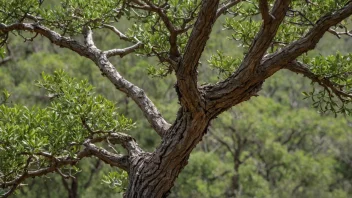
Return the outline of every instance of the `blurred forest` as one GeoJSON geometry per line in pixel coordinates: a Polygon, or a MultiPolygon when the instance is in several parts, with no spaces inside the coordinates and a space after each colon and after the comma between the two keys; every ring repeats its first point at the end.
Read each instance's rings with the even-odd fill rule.
{"type": "MultiPolygon", "coordinates": [[[[311,92],[312,86],[310,81],[290,72],[280,71],[264,83],[264,87],[259,96],[228,111],[212,122],[208,132],[191,156],[188,164],[177,180],[170,197],[214,198],[219,197],[238,197],[244,198],[255,197],[289,198],[298,197],[313,198],[317,197],[324,198],[333,197],[337,198],[352,197],[352,118],[341,115],[324,114],[312,107],[314,103],[301,92],[311,92]]],[[[34,79],[39,80],[41,72],[52,73],[56,70],[62,69],[70,75],[80,79],[88,79],[98,93],[115,102],[119,112],[132,119],[137,127],[130,132],[144,150],[150,151],[158,145],[160,139],[143,117],[141,112],[129,98],[115,89],[113,85],[101,75],[94,63],[67,50],[51,45],[49,41],[39,36],[32,42],[26,42],[19,36],[11,35],[6,57],[0,59],[0,90],[6,89],[11,93],[10,102],[29,106],[46,106],[50,100],[35,84],[34,79]]],[[[40,197],[54,198],[65,197],[74,198],[117,197],[117,193],[122,197],[121,189],[107,188],[106,181],[115,170],[96,159],[85,159],[77,166],[81,171],[76,174],[76,178],[65,179],[59,175],[50,174],[44,177],[26,180],[27,185],[20,188],[13,197],[22,198],[27,197],[31,198],[40,197]]],[[[177,95],[173,87],[176,79],[158,76],[156,61],[151,58],[134,54],[120,59],[111,59],[125,77],[146,91],[168,121],[174,120],[178,108],[177,95]]],[[[221,31],[224,19],[217,22],[202,59],[199,71],[199,82],[216,82],[227,73],[210,64],[211,52],[217,51],[224,55],[241,56],[240,48],[228,48],[227,42],[236,42],[229,39],[230,33],[225,30],[221,31]]],[[[342,38],[338,40],[332,35],[326,35],[317,48],[307,56],[319,54],[326,55],[352,52],[352,38],[342,38]]],[[[94,34],[95,43],[102,49],[107,49],[124,44],[117,40],[111,31],[101,31],[94,34]]],[[[127,30],[132,24],[128,20],[118,23],[120,30],[127,30]]]]}

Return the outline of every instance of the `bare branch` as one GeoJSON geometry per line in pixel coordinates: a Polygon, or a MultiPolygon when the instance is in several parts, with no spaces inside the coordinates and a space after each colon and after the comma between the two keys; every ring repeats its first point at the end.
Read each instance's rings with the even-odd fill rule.
{"type": "Polygon", "coordinates": [[[93,58],[94,54],[91,52],[83,45],[71,38],[62,36],[56,32],[49,29],[41,25],[33,23],[17,23],[9,25],[6,25],[2,23],[0,23],[0,31],[4,32],[8,32],[16,30],[21,30],[38,33],[39,34],[47,38],[53,43],[56,45],[70,49],[75,52],[82,56],[88,57],[89,58],[93,58]]]}
{"type": "Polygon", "coordinates": [[[27,178],[41,176],[52,172],[56,172],[66,179],[73,176],[65,174],[61,172],[60,167],[67,165],[74,165],[79,162],[82,158],[91,156],[95,156],[109,165],[118,167],[126,171],[129,171],[129,157],[137,155],[143,152],[142,150],[131,136],[121,133],[109,133],[106,135],[91,139],[86,140],[83,144],[85,147],[85,149],[77,154],[75,158],[67,157],[56,157],[51,154],[46,152],[30,153],[22,153],[22,155],[29,155],[23,173],[19,176],[11,181],[7,182],[1,183],[1,188],[11,188],[8,192],[3,195],[3,197],[7,197],[11,195],[20,184],[27,178]],[[120,144],[128,151],[129,155],[114,154],[102,148],[98,148],[94,143],[100,142],[104,140],[111,142],[115,144],[120,144]],[[33,156],[40,156],[44,157],[49,160],[50,164],[49,166],[36,170],[28,170],[29,165],[33,156]]]}
{"type": "MultiPolygon", "coordinates": [[[[132,98],[143,112],[145,116],[157,133],[161,136],[167,131],[170,126],[170,124],[166,122],[151,100],[148,98],[142,89],[128,81],[119,74],[114,66],[110,62],[106,53],[109,52],[108,54],[113,55],[113,52],[108,51],[103,54],[100,50],[95,47],[92,38],[91,31],[86,31],[86,43],[89,46],[84,45],[73,39],[69,37],[62,36],[56,32],[49,29],[43,26],[38,24],[28,23],[18,23],[7,25],[0,23],[0,31],[4,32],[8,32],[16,30],[22,30],[37,33],[49,39],[53,43],[58,46],[70,49],[75,52],[92,60],[99,68],[102,72],[115,86],[119,90],[125,93],[132,98]]],[[[123,55],[126,51],[129,52],[137,46],[119,53],[123,55]]]]}
{"type": "Polygon", "coordinates": [[[130,41],[128,37],[126,36],[115,27],[111,25],[105,24],[103,24],[103,27],[105,27],[111,30],[116,34],[118,35],[118,36],[121,40],[130,41]]]}
{"type": "Polygon", "coordinates": [[[107,134],[106,135],[97,137],[96,138],[92,138],[87,141],[87,143],[95,143],[104,141],[108,141],[113,144],[119,144],[123,146],[128,152],[130,156],[138,155],[139,154],[144,152],[138,145],[135,140],[135,139],[128,135],[124,133],[110,132],[102,132],[107,134]]]}
{"type": "Polygon", "coordinates": [[[109,57],[118,55],[122,58],[124,56],[133,52],[137,49],[143,46],[144,45],[140,42],[137,43],[129,47],[122,49],[114,49],[103,52],[107,54],[106,55],[109,59],[109,57]]]}
{"type": "Polygon", "coordinates": [[[227,11],[227,10],[236,5],[243,0],[230,0],[230,1],[223,5],[217,10],[216,17],[217,18],[219,17],[227,11]]]}
{"type": "Polygon", "coordinates": [[[352,37],[352,31],[348,31],[347,27],[344,27],[345,31],[341,32],[339,32],[335,30],[334,30],[331,28],[327,31],[335,35],[339,38],[341,38],[341,35],[346,35],[350,37],[352,37]]]}
{"type": "Polygon", "coordinates": [[[87,47],[91,49],[93,48],[94,50],[98,50],[97,49],[94,43],[92,30],[91,29],[91,28],[86,26],[84,27],[83,28],[84,42],[87,47]]]}
{"type": "Polygon", "coordinates": [[[107,57],[105,53],[102,53],[98,58],[93,61],[98,65],[98,66],[105,76],[114,84],[116,88],[125,93],[133,99],[142,111],[149,122],[158,134],[162,137],[169,128],[170,124],[165,121],[161,114],[151,100],[148,98],[143,89],[142,89],[128,81],[119,74],[114,66],[110,62],[107,57]]]}
{"type": "Polygon", "coordinates": [[[99,148],[95,145],[88,141],[84,143],[84,145],[86,148],[86,150],[90,152],[90,153],[106,163],[112,166],[115,166],[127,171],[129,170],[129,164],[128,157],[127,155],[115,154],[108,151],[102,148],[99,148]]]}

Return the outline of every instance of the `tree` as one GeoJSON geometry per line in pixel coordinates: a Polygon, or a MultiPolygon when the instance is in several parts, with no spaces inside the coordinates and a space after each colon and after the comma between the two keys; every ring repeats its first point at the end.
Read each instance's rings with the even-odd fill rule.
{"type": "MultiPolygon", "coordinates": [[[[265,80],[281,69],[286,69],[303,75],[322,87],[304,95],[313,99],[313,105],[321,111],[350,114],[352,64],[350,63],[351,55],[338,54],[325,57],[319,56],[311,58],[305,54],[314,49],[325,33],[333,34],[338,38],[342,36],[352,36],[348,29],[348,18],[352,13],[352,1],[243,1],[237,0],[221,1],[217,0],[189,1],[149,1],[145,0],[115,1],[109,0],[95,1],[69,0],[51,4],[41,1],[32,0],[20,1],[2,1],[0,31],[1,43],[4,47],[11,33],[22,37],[26,41],[32,41],[39,35],[48,39],[55,45],[68,49],[94,62],[103,74],[116,88],[131,98],[141,110],[153,129],[161,137],[161,144],[152,152],[147,152],[140,148],[133,137],[119,131],[130,130],[133,125],[129,119],[115,113],[113,103],[93,94],[92,89],[85,81],[78,82],[59,71],[52,76],[43,74],[43,80],[39,85],[49,91],[53,101],[48,108],[36,108],[30,109],[19,106],[10,107],[4,103],[1,107],[1,128],[0,151],[5,160],[1,161],[1,185],[4,190],[3,197],[8,197],[27,178],[40,176],[53,172],[69,177],[65,172],[68,166],[78,163],[82,158],[94,156],[108,164],[127,171],[129,183],[124,197],[166,197],[180,172],[186,165],[191,152],[200,141],[210,126],[210,122],[222,113],[258,94],[265,80]],[[171,125],[167,122],[143,90],[123,77],[110,60],[115,56],[123,57],[134,52],[144,57],[156,57],[160,65],[149,69],[150,74],[167,77],[174,73],[176,79],[175,88],[180,105],[176,118],[171,125]],[[224,27],[232,32],[232,38],[240,43],[244,51],[243,56],[235,58],[225,55],[220,51],[209,60],[209,64],[220,69],[225,78],[217,83],[199,85],[198,80],[198,71],[202,54],[205,48],[214,24],[223,14],[227,14],[224,27]],[[131,45],[124,48],[116,48],[104,50],[95,45],[92,32],[100,29],[107,29],[113,31],[122,40],[131,45]],[[128,152],[124,154],[115,149],[109,151],[103,147],[99,147],[99,142],[105,142],[109,145],[120,144],[128,152]],[[126,18],[136,23],[124,34],[117,28],[126,18]],[[57,137],[52,134],[64,134],[57,137]]],[[[235,42],[228,47],[235,47],[235,42]]],[[[4,98],[9,97],[5,91],[4,98]]]]}

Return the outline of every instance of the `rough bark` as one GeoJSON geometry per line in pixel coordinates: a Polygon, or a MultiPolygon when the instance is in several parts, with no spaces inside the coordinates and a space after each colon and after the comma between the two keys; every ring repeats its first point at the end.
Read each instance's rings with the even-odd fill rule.
{"type": "Polygon", "coordinates": [[[130,184],[127,190],[125,197],[166,197],[169,193],[177,176],[186,165],[190,154],[193,149],[205,133],[210,120],[202,113],[197,114],[192,116],[190,112],[180,110],[179,114],[174,124],[172,125],[168,134],[163,140],[160,146],[152,153],[145,154],[132,158],[129,172],[130,184]]]}
{"type": "MultiPolygon", "coordinates": [[[[142,89],[123,78],[107,58],[114,56],[123,56],[142,46],[141,42],[137,43],[128,48],[103,51],[98,49],[94,44],[91,30],[86,26],[84,33],[86,43],[82,44],[69,37],[65,37],[45,27],[35,23],[18,23],[7,25],[0,23],[0,32],[10,32],[16,30],[22,30],[37,33],[49,39],[53,44],[70,49],[75,52],[92,60],[100,70],[115,86],[119,90],[130,96],[142,111],[153,128],[163,138],[161,143],[152,154],[142,151],[132,137],[116,133],[104,138],[87,140],[84,144],[85,149],[77,159],[59,162],[63,165],[75,163],[83,157],[94,156],[109,164],[126,170],[129,174],[129,185],[124,197],[131,198],[151,197],[156,198],[167,197],[178,175],[186,165],[191,152],[207,131],[210,121],[222,112],[257,95],[264,81],[280,69],[284,68],[307,75],[312,79],[316,79],[314,75],[295,61],[298,56],[314,48],[326,31],[331,27],[352,14],[352,2],[347,3],[344,7],[337,11],[320,19],[304,37],[272,54],[265,55],[278,29],[284,18],[289,7],[290,1],[277,0],[270,11],[267,1],[261,0],[259,5],[263,22],[260,30],[252,43],[248,52],[238,70],[233,73],[228,79],[213,85],[197,86],[197,69],[199,61],[216,19],[229,8],[241,1],[231,0],[219,7],[219,0],[203,0],[198,16],[186,46],[184,54],[179,54],[177,43],[177,35],[184,30],[177,30],[162,9],[154,5],[149,1],[134,0],[130,2],[132,7],[157,13],[161,18],[170,33],[170,49],[169,54],[177,79],[176,88],[181,106],[176,119],[172,125],[167,123],[155,106],[142,89]],[[128,155],[123,155],[112,153],[97,147],[93,144],[106,138],[111,142],[120,144],[128,151],[128,155]]],[[[7,182],[5,187],[13,185],[12,192],[26,177],[37,176],[56,171],[58,167],[54,166],[40,170],[26,173],[13,181],[7,182]]],[[[113,26],[104,26],[114,31],[122,40],[127,38],[113,26]]],[[[238,178],[234,178],[234,187],[238,185],[238,178]]],[[[321,81],[325,86],[330,87],[329,82],[321,81]]],[[[235,166],[235,170],[239,168],[235,166]]]]}

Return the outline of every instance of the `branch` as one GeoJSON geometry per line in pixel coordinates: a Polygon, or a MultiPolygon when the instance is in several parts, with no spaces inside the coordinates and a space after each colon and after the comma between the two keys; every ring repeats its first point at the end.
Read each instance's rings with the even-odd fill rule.
{"type": "Polygon", "coordinates": [[[164,8],[158,6],[154,4],[147,0],[143,0],[143,3],[139,0],[132,0],[133,4],[134,3],[138,5],[131,4],[130,6],[137,9],[144,10],[156,13],[161,19],[165,25],[170,34],[169,38],[170,48],[170,57],[172,57],[174,61],[180,56],[180,53],[178,49],[177,40],[177,36],[181,31],[176,29],[176,28],[167,15],[164,11],[164,8]]]}
{"type": "Polygon", "coordinates": [[[227,10],[236,5],[243,0],[230,0],[230,1],[223,5],[217,10],[216,17],[217,18],[219,17],[227,11],[227,10]]]}
{"type": "Polygon", "coordinates": [[[201,90],[204,94],[204,98],[206,102],[206,111],[209,111],[212,116],[216,116],[220,113],[237,104],[249,99],[251,96],[256,96],[266,78],[270,76],[274,73],[276,68],[269,70],[265,70],[255,71],[261,69],[261,65],[262,59],[267,50],[270,46],[277,32],[279,27],[286,15],[286,13],[289,8],[290,0],[285,1],[281,0],[277,0],[274,5],[270,14],[270,18],[267,22],[262,24],[260,31],[258,32],[240,66],[230,77],[225,80],[214,85],[207,85],[202,87],[201,90]]]}
{"type": "Polygon", "coordinates": [[[118,36],[121,40],[130,41],[128,37],[126,36],[115,27],[111,25],[105,24],[103,24],[103,27],[105,27],[111,30],[116,34],[118,35],[118,36]]]}
{"type": "Polygon", "coordinates": [[[86,157],[90,156],[91,154],[85,150],[83,150],[77,154],[77,158],[70,158],[64,157],[60,158],[56,158],[50,154],[43,152],[35,154],[34,155],[38,155],[43,156],[49,159],[52,163],[47,167],[32,171],[28,170],[28,165],[29,167],[30,159],[34,156],[30,155],[24,168],[24,172],[19,176],[11,181],[2,183],[0,186],[2,188],[10,188],[10,190],[1,196],[4,198],[8,197],[12,194],[13,194],[17,187],[20,186],[23,181],[28,178],[32,178],[40,176],[45,175],[52,172],[56,172],[58,168],[67,165],[73,165],[83,158],[86,157]]]}
{"type": "Polygon", "coordinates": [[[283,0],[276,0],[271,13],[269,13],[268,8],[267,2],[262,0],[260,3],[260,10],[264,21],[262,25],[260,30],[256,36],[250,47],[248,54],[245,57],[239,69],[240,70],[246,69],[248,73],[253,73],[258,66],[260,62],[267,50],[270,46],[277,32],[279,27],[286,15],[287,10],[288,11],[291,0],[281,1],[283,0]]]}
{"type": "Polygon", "coordinates": [[[348,17],[352,14],[352,1],[349,1],[344,7],[330,14],[324,16],[317,21],[313,28],[311,28],[309,32],[302,38],[284,47],[279,51],[265,57],[265,62],[262,64],[264,69],[270,67],[274,67],[283,66],[289,63],[294,60],[299,56],[315,48],[316,45],[320,40],[326,32],[330,30],[330,27],[336,25],[348,17]]]}
{"type": "Polygon", "coordinates": [[[10,32],[16,30],[22,30],[37,33],[47,38],[53,43],[58,46],[70,49],[75,52],[82,56],[88,57],[89,58],[93,58],[94,54],[92,52],[88,51],[88,48],[71,38],[62,36],[56,32],[49,29],[41,25],[34,23],[17,23],[9,25],[6,25],[2,23],[0,23],[0,31],[5,32],[10,32]]]}
{"type": "Polygon", "coordinates": [[[115,154],[108,151],[102,148],[99,148],[95,145],[88,141],[84,143],[84,145],[87,151],[99,159],[112,166],[118,167],[126,171],[130,170],[129,169],[129,165],[128,156],[120,154],[115,154]]]}
{"type": "Polygon", "coordinates": [[[106,131],[108,132],[103,131],[100,131],[100,133],[107,133],[107,135],[101,136],[87,140],[85,144],[88,143],[92,143],[92,144],[104,141],[107,141],[114,144],[119,144],[123,146],[128,152],[128,153],[130,156],[139,155],[139,154],[144,152],[138,145],[135,140],[135,139],[128,135],[123,133],[112,132],[106,131]]]}
{"type": "Polygon", "coordinates": [[[85,149],[77,154],[75,158],[67,157],[56,157],[51,154],[46,152],[30,153],[20,153],[23,155],[29,155],[29,157],[23,171],[22,175],[16,178],[11,181],[2,183],[0,186],[2,188],[10,188],[10,190],[1,197],[5,197],[4,198],[9,196],[14,193],[15,189],[26,179],[30,177],[35,177],[44,175],[53,172],[59,173],[62,177],[66,178],[71,177],[61,172],[59,168],[66,165],[74,165],[79,162],[82,158],[91,156],[95,156],[109,165],[118,167],[128,172],[129,170],[129,158],[143,153],[143,151],[138,145],[132,137],[126,134],[120,133],[108,133],[107,135],[94,138],[86,140],[83,144],[85,147],[85,149]],[[116,144],[120,144],[128,151],[128,155],[115,154],[108,151],[102,148],[98,148],[94,143],[100,142],[104,140],[116,144]],[[28,170],[31,160],[34,156],[41,156],[49,160],[49,166],[41,169],[32,171],[28,170]]]}
{"type": "Polygon", "coordinates": [[[264,22],[264,24],[266,24],[270,22],[270,19],[271,17],[269,13],[269,9],[267,0],[259,0],[259,9],[262,16],[262,18],[264,22]]]}
{"type": "Polygon", "coordinates": [[[87,28],[84,33],[85,35],[85,40],[86,46],[69,37],[62,36],[56,32],[49,29],[43,26],[38,24],[28,23],[18,23],[7,25],[0,23],[0,31],[4,32],[8,32],[16,30],[22,30],[37,33],[49,39],[53,43],[58,46],[70,49],[75,52],[82,56],[86,57],[92,60],[99,68],[106,77],[114,84],[116,88],[132,98],[142,111],[149,122],[158,134],[161,136],[167,131],[170,126],[170,124],[166,122],[151,100],[148,98],[142,89],[128,81],[120,75],[114,66],[110,62],[108,59],[108,55],[95,47],[92,38],[92,32],[87,28]]]}
{"type": "Polygon", "coordinates": [[[204,50],[206,43],[209,38],[210,34],[212,30],[212,27],[216,20],[216,16],[219,0],[203,0],[198,16],[193,29],[187,43],[183,57],[176,70],[177,82],[176,88],[178,92],[179,99],[182,106],[188,108],[191,112],[195,112],[199,111],[199,105],[203,105],[202,99],[198,90],[197,81],[197,69],[201,55],[204,50]]]}
{"type": "Polygon", "coordinates": [[[90,27],[89,26],[85,26],[82,31],[84,32],[82,32],[84,36],[84,42],[87,48],[92,50],[96,51],[98,50],[94,43],[92,31],[90,27]]]}
{"type": "Polygon", "coordinates": [[[137,43],[129,47],[122,49],[114,49],[106,51],[105,52],[106,55],[109,59],[109,57],[118,55],[122,58],[124,56],[133,52],[137,49],[143,46],[144,45],[140,42],[137,42],[137,43]]]}
{"type": "Polygon", "coordinates": [[[318,76],[309,70],[308,65],[305,64],[298,61],[294,61],[284,66],[284,69],[287,69],[296,73],[302,74],[310,79],[314,82],[316,82],[330,92],[329,90],[331,90],[335,95],[339,97],[339,98],[342,102],[346,100],[346,99],[343,98],[348,98],[352,100],[352,94],[347,93],[337,88],[333,82],[332,82],[327,78],[318,76]]]}

